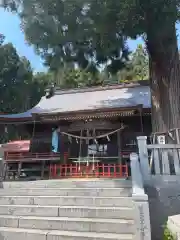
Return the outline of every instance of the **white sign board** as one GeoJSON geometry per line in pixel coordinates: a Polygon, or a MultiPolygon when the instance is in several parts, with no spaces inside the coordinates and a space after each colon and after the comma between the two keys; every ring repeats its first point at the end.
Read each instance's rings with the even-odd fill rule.
{"type": "Polygon", "coordinates": [[[157,136],[157,140],[158,144],[165,144],[165,136],[163,135],[159,135],[161,136],[157,136]]]}
{"type": "Polygon", "coordinates": [[[95,155],[97,152],[97,145],[96,144],[92,144],[88,146],[88,155],[95,155]]]}

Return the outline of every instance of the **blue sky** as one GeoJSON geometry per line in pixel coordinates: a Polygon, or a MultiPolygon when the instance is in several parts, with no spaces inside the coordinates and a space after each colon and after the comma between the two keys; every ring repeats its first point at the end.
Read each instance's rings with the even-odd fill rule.
{"type": "MultiPolygon", "coordinates": [[[[43,63],[40,57],[35,54],[33,47],[28,45],[26,41],[23,33],[20,28],[20,22],[19,18],[15,15],[9,12],[6,12],[2,9],[0,9],[0,33],[6,36],[6,42],[12,42],[20,56],[24,56],[30,61],[32,66],[35,71],[44,71],[43,63]]],[[[128,43],[128,44],[131,50],[135,49],[138,43],[142,43],[141,39],[135,40],[137,41],[131,40],[128,43]]],[[[180,33],[180,25],[177,25],[177,33],[180,33]]],[[[178,43],[180,46],[180,39],[178,36],[178,43]]]]}
{"type": "Polygon", "coordinates": [[[24,56],[31,62],[32,66],[35,71],[42,71],[44,70],[43,63],[40,57],[35,54],[33,47],[29,46],[26,41],[23,33],[20,28],[20,22],[19,18],[15,15],[9,12],[5,12],[4,10],[0,8],[0,33],[4,35],[5,35],[6,41],[7,42],[12,42],[13,44],[17,50],[17,51],[20,56],[24,56]]]}

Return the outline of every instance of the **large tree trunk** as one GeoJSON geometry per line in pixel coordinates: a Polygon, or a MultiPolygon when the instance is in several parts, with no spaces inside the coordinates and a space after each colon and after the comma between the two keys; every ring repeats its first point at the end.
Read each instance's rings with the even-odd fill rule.
{"type": "Polygon", "coordinates": [[[169,28],[167,27],[166,31],[163,35],[160,28],[159,33],[155,35],[147,34],[147,47],[149,51],[150,63],[150,83],[152,98],[152,122],[153,132],[163,132],[173,128],[180,128],[180,70],[179,55],[178,51],[176,33],[175,24],[172,24],[169,28]]]}

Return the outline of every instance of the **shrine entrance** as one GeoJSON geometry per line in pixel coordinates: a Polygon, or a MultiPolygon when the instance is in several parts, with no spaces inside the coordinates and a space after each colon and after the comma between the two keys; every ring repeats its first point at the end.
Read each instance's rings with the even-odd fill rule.
{"type": "Polygon", "coordinates": [[[115,130],[111,131],[107,131],[101,134],[101,132],[93,129],[80,130],[80,134],[78,135],[62,132],[61,134],[67,137],[70,145],[69,144],[70,148],[75,141],[77,147],[73,146],[78,150],[78,157],[73,157],[69,150],[68,162],[59,164],[52,164],[50,167],[50,178],[101,178],[99,177],[108,178],[128,178],[128,167],[127,162],[122,162],[121,155],[119,154],[120,150],[117,142],[119,138],[120,132],[126,127],[121,123],[121,127],[115,130]],[[113,148],[114,144],[116,148],[115,152],[113,148]],[[112,151],[114,154],[113,156],[112,151]]]}

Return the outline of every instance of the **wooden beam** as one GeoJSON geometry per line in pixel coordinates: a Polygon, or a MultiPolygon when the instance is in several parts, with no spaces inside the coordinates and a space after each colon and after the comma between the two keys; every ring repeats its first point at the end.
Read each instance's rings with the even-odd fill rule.
{"type": "Polygon", "coordinates": [[[120,124],[119,123],[115,123],[114,121],[114,123],[109,120],[110,121],[106,120],[102,120],[98,119],[99,120],[86,121],[88,122],[84,121],[75,121],[71,124],[69,125],[68,130],[69,132],[74,131],[78,131],[90,129],[90,130],[92,129],[105,130],[103,129],[109,130],[116,129],[120,128],[120,124]]]}
{"type": "Polygon", "coordinates": [[[121,164],[122,164],[122,152],[121,149],[122,151],[121,146],[121,134],[120,136],[121,132],[119,130],[117,133],[117,138],[118,152],[118,163],[121,164]]]}
{"type": "Polygon", "coordinates": [[[45,165],[45,161],[43,159],[42,164],[41,175],[41,179],[44,179],[45,165]]]}

